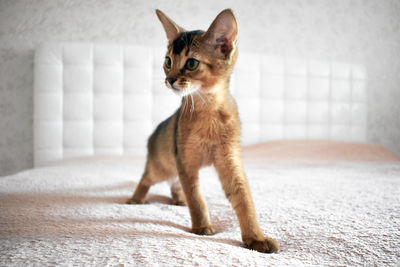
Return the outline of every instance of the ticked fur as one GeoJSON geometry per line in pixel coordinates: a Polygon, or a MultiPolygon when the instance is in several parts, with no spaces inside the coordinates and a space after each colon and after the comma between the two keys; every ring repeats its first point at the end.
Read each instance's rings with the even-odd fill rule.
{"type": "Polygon", "coordinates": [[[200,31],[187,31],[176,24],[158,9],[156,12],[166,32],[168,45],[164,67],[166,78],[166,86],[182,97],[181,107],[172,115],[158,126],[148,140],[148,154],[145,170],[133,196],[127,203],[134,204],[143,203],[148,190],[153,184],[178,177],[170,186],[174,204],[186,204],[189,208],[192,221],[192,231],[197,234],[206,235],[216,233],[210,220],[207,206],[200,192],[198,172],[201,167],[214,164],[226,196],[232,204],[238,218],[242,234],[242,239],[248,248],[263,252],[276,252],[280,247],[275,240],[264,236],[258,224],[253,202],[241,161],[240,132],[240,122],[236,104],[228,89],[230,76],[237,57],[236,43],[238,30],[236,20],[231,10],[227,9],[219,14],[206,32],[200,31]]]}

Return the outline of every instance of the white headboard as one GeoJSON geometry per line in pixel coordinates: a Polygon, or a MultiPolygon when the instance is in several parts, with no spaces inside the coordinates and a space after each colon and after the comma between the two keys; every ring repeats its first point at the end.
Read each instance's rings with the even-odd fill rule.
{"type": "MultiPolygon", "coordinates": [[[[34,111],[34,149],[35,167],[52,161],[79,156],[102,154],[123,155],[144,155],[148,136],[160,121],[168,117],[179,105],[180,99],[165,87],[162,66],[165,48],[153,48],[130,45],[79,43],[63,43],[61,44],[45,44],[37,49],[35,58],[34,111]]],[[[231,89],[237,101],[242,122],[242,144],[249,144],[278,139],[323,139],[357,141],[366,141],[367,100],[366,95],[366,73],[362,66],[346,63],[297,59],[289,59],[239,51],[239,57],[231,82],[231,89]]]]}

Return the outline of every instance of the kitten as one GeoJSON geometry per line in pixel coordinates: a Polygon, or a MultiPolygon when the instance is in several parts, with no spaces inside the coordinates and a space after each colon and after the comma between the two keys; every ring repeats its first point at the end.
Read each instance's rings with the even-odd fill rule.
{"type": "Polygon", "coordinates": [[[242,237],[246,247],[257,251],[270,253],[278,251],[279,245],[274,239],[264,236],[257,222],[255,209],[241,161],[240,133],[240,123],[236,104],[228,89],[230,76],[237,57],[236,41],[238,32],[236,20],[231,10],[227,9],[221,12],[215,19],[207,31],[187,31],[180,27],[158,9],[156,13],[166,32],[168,43],[168,50],[164,61],[165,81],[167,87],[182,97],[181,106],[171,117],[160,123],[148,140],[148,155],[144,173],[133,196],[127,203],[132,204],[142,204],[151,185],[180,176],[170,187],[174,204],[188,205],[192,221],[192,232],[201,235],[210,235],[216,233],[210,221],[208,209],[200,191],[198,172],[201,167],[214,164],[223,188],[236,213],[241,227],[242,237]]]}

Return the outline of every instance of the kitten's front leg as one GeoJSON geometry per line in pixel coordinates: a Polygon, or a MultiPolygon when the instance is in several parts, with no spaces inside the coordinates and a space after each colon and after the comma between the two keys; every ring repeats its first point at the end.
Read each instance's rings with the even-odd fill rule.
{"type": "Polygon", "coordinates": [[[252,198],[246,177],[242,169],[239,147],[231,144],[226,146],[221,146],[217,149],[215,166],[217,171],[227,198],[228,198],[237,215],[241,229],[242,235],[242,239],[247,248],[259,251],[260,252],[273,253],[279,251],[279,244],[272,238],[264,236],[257,221],[256,214],[252,198]]]}
{"type": "Polygon", "coordinates": [[[210,222],[209,213],[207,206],[201,194],[198,176],[198,172],[201,164],[192,164],[197,161],[194,159],[186,159],[184,163],[178,156],[177,165],[179,174],[179,178],[186,198],[186,202],[190,212],[192,223],[192,232],[196,234],[203,235],[211,235],[215,233],[215,230],[210,222]]]}

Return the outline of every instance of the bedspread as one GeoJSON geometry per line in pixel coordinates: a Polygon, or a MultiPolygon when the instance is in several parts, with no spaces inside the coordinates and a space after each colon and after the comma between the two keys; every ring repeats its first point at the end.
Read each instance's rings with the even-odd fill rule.
{"type": "Polygon", "coordinates": [[[125,201],[131,196],[143,170],[144,158],[122,157],[101,157],[71,160],[49,166],[26,171],[0,179],[0,266],[46,265],[65,265],[178,266],[277,266],[285,265],[298,266],[354,266],[359,265],[398,266],[400,257],[400,161],[391,162],[336,160],[297,162],[251,161],[251,149],[245,152],[245,167],[261,227],[266,235],[276,238],[282,247],[278,254],[263,254],[243,248],[238,222],[229,202],[225,198],[215,171],[211,168],[204,168],[200,174],[201,189],[209,207],[212,221],[218,233],[212,236],[200,236],[190,233],[191,222],[187,207],[170,205],[169,185],[162,183],[152,187],[147,198],[148,203],[143,205],[124,205],[125,201]]]}

